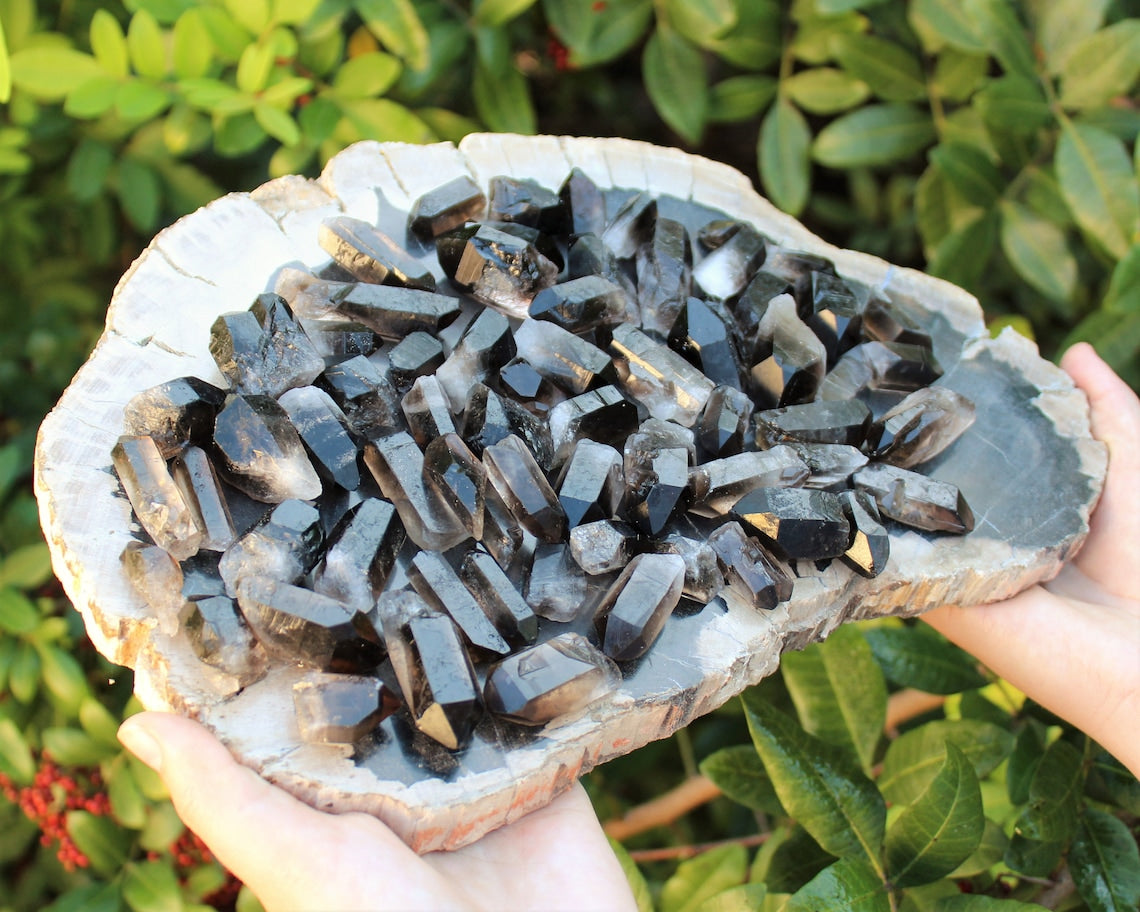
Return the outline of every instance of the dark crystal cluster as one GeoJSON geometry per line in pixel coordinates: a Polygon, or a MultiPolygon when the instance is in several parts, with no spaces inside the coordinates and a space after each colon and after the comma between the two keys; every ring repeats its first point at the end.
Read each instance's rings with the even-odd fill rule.
{"type": "Polygon", "coordinates": [[[333,260],[311,273],[289,267],[247,310],[220,315],[211,329],[210,348],[227,388],[183,376],[132,398],[111,460],[148,541],[134,541],[121,555],[125,572],[169,635],[183,630],[203,664],[245,687],[262,677],[272,662],[304,668],[294,694],[299,735],[309,741],[360,744],[394,713],[410,743],[461,750],[486,713],[501,726],[538,726],[582,709],[611,691],[652,646],[679,605],[691,612],[722,596],[767,611],[790,599],[795,580],[837,561],[870,578],[889,561],[889,522],[929,533],[968,533],[975,521],[960,491],[915,471],[949,446],[974,420],[973,404],[936,382],[941,374],[928,334],[883,292],[839,276],[827,259],[781,247],[745,223],[715,219],[694,232],[648,193],[603,192],[576,169],[556,192],[525,180],[495,177],[487,195],[468,178],[440,186],[416,203],[400,239],[344,215],[324,222],[318,240],[333,260]]]}

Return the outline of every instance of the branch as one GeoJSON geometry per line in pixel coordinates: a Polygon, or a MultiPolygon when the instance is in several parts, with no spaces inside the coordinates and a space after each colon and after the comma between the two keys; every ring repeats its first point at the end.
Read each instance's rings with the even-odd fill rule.
{"type": "Polygon", "coordinates": [[[628,851],[630,858],[636,862],[643,863],[690,858],[702,853],[727,845],[741,845],[747,848],[763,844],[769,837],[771,833],[762,833],[738,838],[705,843],[640,850],[628,851]]]}
{"type": "Polygon", "coordinates": [[[897,737],[898,727],[909,720],[941,706],[945,701],[945,697],[912,689],[904,689],[889,695],[884,730],[889,737],[897,737]]]}
{"type": "Polygon", "coordinates": [[[719,788],[703,776],[698,775],[690,778],[657,798],[631,809],[625,816],[608,821],[604,827],[606,834],[612,838],[621,841],[658,826],[669,825],[692,810],[714,799],[722,794],[719,788]]]}

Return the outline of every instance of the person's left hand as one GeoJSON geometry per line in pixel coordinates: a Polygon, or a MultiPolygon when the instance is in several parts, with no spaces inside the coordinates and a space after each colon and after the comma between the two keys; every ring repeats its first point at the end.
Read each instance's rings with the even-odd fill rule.
{"type": "Polygon", "coordinates": [[[134,754],[161,774],[181,819],[207,844],[218,860],[253,890],[267,910],[487,910],[635,910],[630,888],[580,783],[549,805],[457,851],[417,856],[380,820],[362,813],[326,814],[313,809],[236,762],[225,747],[202,725],[178,715],[149,712],[130,717],[120,728],[120,739],[134,754]]]}

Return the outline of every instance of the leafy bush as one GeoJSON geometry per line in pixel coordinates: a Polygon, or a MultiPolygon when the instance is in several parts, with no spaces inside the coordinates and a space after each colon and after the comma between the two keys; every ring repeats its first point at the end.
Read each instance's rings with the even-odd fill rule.
{"type": "MultiPolygon", "coordinates": [[[[130,675],[96,656],[50,574],[29,483],[32,433],[97,337],[113,284],[156,229],[231,188],[249,189],[274,174],[315,173],[332,154],[356,140],[451,141],[474,129],[629,136],[688,148],[746,171],[771,199],[832,241],[954,279],[979,295],[991,320],[1036,336],[1046,356],[1078,337],[1088,339],[1136,386],[1140,384],[1140,152],[1140,4],[1135,0],[496,0],[70,0],[0,0],[0,246],[6,258],[0,300],[0,638],[0,909],[183,909],[256,905],[181,827],[155,778],[117,748],[115,723],[133,709],[130,675]]],[[[1110,757],[922,630],[889,621],[786,658],[782,674],[682,733],[595,772],[588,782],[602,816],[611,817],[703,772],[725,795],[628,842],[661,909],[773,908],[794,892],[789,908],[807,908],[844,886],[861,897],[852,908],[988,908],[987,899],[946,899],[958,890],[1095,910],[1136,905],[1138,785],[1110,757]],[[939,707],[882,736],[882,708],[915,688],[949,694],[939,707]],[[916,678],[911,654],[940,656],[950,678],[916,678]],[[820,668],[861,684],[858,694],[820,688],[820,668]],[[957,836],[929,845],[922,834],[942,825],[957,836]],[[730,840],[677,865],[689,846],[730,840]]]]}

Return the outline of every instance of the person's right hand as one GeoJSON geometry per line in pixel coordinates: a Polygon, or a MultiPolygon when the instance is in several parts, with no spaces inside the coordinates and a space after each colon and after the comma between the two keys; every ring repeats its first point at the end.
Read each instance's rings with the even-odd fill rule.
{"type": "Polygon", "coordinates": [[[924,614],[923,619],[1037,702],[1090,735],[1134,773],[1140,776],[1140,399],[1085,343],[1070,348],[1060,363],[1089,398],[1093,435],[1109,447],[1109,469],[1101,499],[1091,518],[1090,533],[1077,557],[1051,582],[1031,588],[1006,601],[974,607],[944,606],[924,614]]]}

